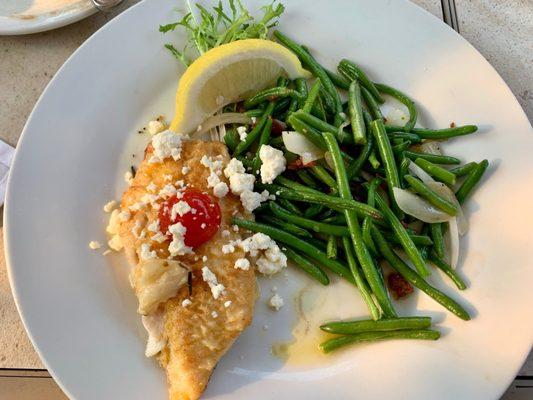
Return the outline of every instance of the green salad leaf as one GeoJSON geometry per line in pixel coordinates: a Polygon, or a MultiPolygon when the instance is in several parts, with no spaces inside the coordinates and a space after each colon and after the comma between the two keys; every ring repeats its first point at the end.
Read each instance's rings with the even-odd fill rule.
{"type": "Polygon", "coordinates": [[[188,37],[188,41],[185,47],[180,51],[172,44],[168,43],[164,46],[181,62],[187,67],[192,61],[187,54],[189,49],[193,49],[200,55],[217,46],[239,40],[257,38],[266,40],[269,29],[277,25],[278,19],[284,11],[284,6],[275,0],[271,3],[261,8],[264,15],[257,21],[242,4],[240,0],[228,0],[229,10],[225,10],[221,0],[211,11],[196,3],[197,15],[188,1],[188,11],[180,21],[159,26],[159,31],[163,33],[171,32],[180,27],[184,28],[188,37]]]}

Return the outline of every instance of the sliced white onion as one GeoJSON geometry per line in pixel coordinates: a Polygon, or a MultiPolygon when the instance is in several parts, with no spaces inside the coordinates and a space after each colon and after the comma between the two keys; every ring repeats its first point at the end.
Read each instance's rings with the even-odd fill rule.
{"type": "Polygon", "coordinates": [[[440,147],[440,142],[436,141],[424,141],[420,146],[420,150],[421,148],[422,152],[431,154],[436,155],[443,155],[442,151],[440,147]]]}
{"type": "Polygon", "coordinates": [[[298,132],[292,131],[282,131],[282,138],[285,146],[287,150],[298,155],[302,158],[302,163],[305,164],[319,159],[324,158],[324,151],[316,146],[303,135],[298,132]]]}
{"type": "Polygon", "coordinates": [[[431,183],[436,183],[436,181],[426,172],[416,164],[412,161],[410,161],[408,167],[409,171],[420,179],[426,184],[431,183]]]}
{"type": "Polygon", "coordinates": [[[409,119],[408,115],[403,111],[397,108],[392,108],[386,115],[386,123],[389,125],[404,126],[407,122],[409,119]]]}
{"type": "Polygon", "coordinates": [[[451,202],[457,207],[457,213],[455,217],[457,221],[458,231],[459,235],[463,236],[468,230],[469,225],[467,220],[464,214],[461,206],[452,190],[447,186],[443,183],[439,182],[434,182],[432,183],[427,183],[428,187],[435,192],[451,202]]]}
{"type": "Polygon", "coordinates": [[[401,210],[408,214],[428,223],[448,222],[452,217],[446,213],[436,208],[428,202],[420,197],[407,190],[395,187],[393,190],[395,200],[401,210]]]}
{"type": "Polygon", "coordinates": [[[206,132],[207,132],[216,127],[222,125],[235,123],[238,124],[252,124],[252,119],[244,114],[240,113],[224,113],[222,114],[217,114],[212,116],[199,126],[197,130],[190,135],[192,136],[197,135],[201,135],[206,132]]]}
{"type": "Polygon", "coordinates": [[[452,218],[449,222],[449,227],[448,232],[450,247],[450,265],[454,270],[457,266],[459,255],[459,234],[457,222],[457,218],[452,218]]]}

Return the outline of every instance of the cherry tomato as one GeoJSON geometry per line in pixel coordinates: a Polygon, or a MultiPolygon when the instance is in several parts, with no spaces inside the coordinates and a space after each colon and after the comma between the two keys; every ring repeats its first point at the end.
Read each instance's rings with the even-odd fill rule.
{"type": "Polygon", "coordinates": [[[186,229],[184,240],[185,245],[193,248],[197,247],[206,242],[216,234],[221,222],[221,212],[218,203],[208,195],[194,189],[187,189],[180,199],[176,196],[171,197],[164,202],[159,212],[160,230],[171,237],[168,231],[169,226],[180,222],[186,229]],[[182,216],[176,215],[174,219],[171,218],[172,206],[180,201],[184,201],[193,209],[182,216]]]}

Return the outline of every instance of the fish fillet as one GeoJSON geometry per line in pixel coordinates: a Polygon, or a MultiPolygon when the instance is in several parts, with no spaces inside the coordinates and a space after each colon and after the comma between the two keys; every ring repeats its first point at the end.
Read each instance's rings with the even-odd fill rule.
{"type": "MultiPolygon", "coordinates": [[[[242,331],[251,323],[256,295],[256,283],[253,269],[245,270],[233,268],[236,260],[246,256],[239,248],[229,254],[223,254],[221,248],[231,240],[239,239],[240,235],[231,228],[231,216],[242,211],[239,199],[231,194],[218,200],[222,215],[221,225],[217,233],[206,243],[194,249],[194,254],[178,257],[192,272],[191,286],[182,287],[175,297],[168,300],[161,306],[164,312],[164,333],[168,342],[159,355],[160,364],[166,370],[170,400],[197,400],[205,389],[214,367],[242,331]],[[218,282],[224,285],[226,292],[216,300],[208,284],[203,280],[201,268],[206,265],[216,275],[218,282]],[[189,298],[191,304],[184,307],[182,301],[189,298]]],[[[230,161],[226,147],[222,142],[183,141],[180,160],[175,161],[170,157],[159,163],[148,163],[153,151],[151,144],[146,148],[145,156],[129,189],[123,194],[121,210],[125,211],[136,204],[142,203],[145,196],[154,190],[154,184],[158,190],[171,183],[182,180],[189,186],[211,194],[213,190],[207,187],[207,178],[211,171],[199,162],[203,155],[214,157],[221,155],[224,166],[230,161]],[[190,172],[183,174],[183,166],[187,166],[190,172]]],[[[154,233],[145,228],[158,218],[158,211],[147,205],[133,212],[130,219],[120,223],[120,237],[129,260],[134,265],[138,263],[142,244],[149,243],[160,259],[168,258],[168,242],[158,243],[151,240],[154,233]]],[[[225,180],[222,174],[219,179],[225,180]]]]}

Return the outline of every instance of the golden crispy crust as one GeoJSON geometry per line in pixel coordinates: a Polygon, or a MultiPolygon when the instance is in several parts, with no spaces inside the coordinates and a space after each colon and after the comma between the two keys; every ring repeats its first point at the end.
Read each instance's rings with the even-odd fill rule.
{"type": "MultiPolygon", "coordinates": [[[[239,334],[251,323],[256,292],[254,269],[246,271],[234,268],[235,261],[245,255],[239,248],[232,254],[223,254],[220,248],[231,240],[239,239],[239,235],[231,229],[231,216],[240,210],[240,200],[230,194],[218,201],[222,214],[221,228],[210,241],[194,250],[195,254],[179,258],[194,271],[190,295],[188,287],[182,288],[176,297],[168,300],[164,306],[166,318],[165,333],[168,338],[167,346],[159,356],[160,363],[166,369],[169,386],[169,396],[171,400],[194,400],[200,397],[217,362],[230,347],[239,334]],[[201,269],[207,265],[225,287],[225,294],[215,300],[207,283],[203,281],[201,269]],[[191,299],[192,305],[183,308],[182,301],[187,298],[191,299]],[[223,230],[229,230],[230,236],[222,235],[223,230]],[[202,256],[207,256],[207,262],[202,261],[202,256]]],[[[225,166],[230,160],[225,146],[220,142],[187,141],[183,143],[180,160],[166,159],[161,163],[151,164],[147,162],[153,150],[149,145],[146,151],[145,159],[141,164],[131,186],[123,195],[121,207],[124,211],[142,199],[149,192],[147,186],[153,183],[159,190],[167,184],[182,180],[188,185],[211,194],[212,190],[207,187],[207,181],[210,171],[199,162],[204,154],[213,157],[222,155],[225,166]],[[189,172],[183,175],[182,166],[189,166],[189,172]]],[[[121,223],[120,235],[130,262],[137,262],[141,244],[150,241],[151,232],[146,232],[146,238],[139,238],[132,231],[137,226],[145,227],[156,219],[158,212],[149,206],[132,213],[131,220],[121,223]]],[[[152,249],[157,251],[158,257],[168,258],[168,242],[160,244],[151,241],[152,249]]]]}

